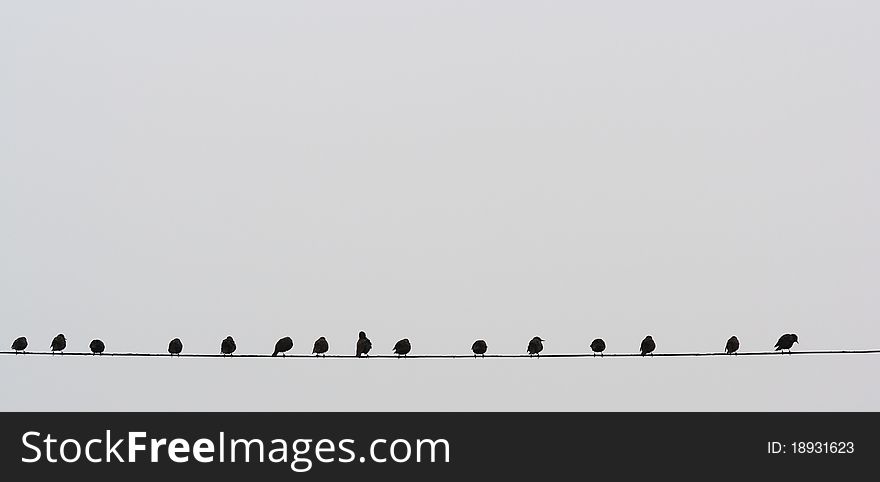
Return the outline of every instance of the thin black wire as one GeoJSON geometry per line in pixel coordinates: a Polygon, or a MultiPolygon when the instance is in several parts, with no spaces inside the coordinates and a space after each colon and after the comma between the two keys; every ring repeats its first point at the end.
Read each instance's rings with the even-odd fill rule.
{"type": "MultiPolygon", "coordinates": [[[[862,350],[838,350],[784,351],[744,352],[729,355],[723,352],[695,352],[657,353],[645,355],[644,358],[659,357],[700,357],[723,356],[735,357],[744,356],[793,355],[832,355],[855,354],[880,354],[880,349],[866,349],[862,350]]],[[[28,352],[0,351],[0,355],[41,356],[67,357],[71,356],[106,357],[159,357],[172,358],[169,353],[162,353],[112,352],[95,355],[90,352],[28,352]]],[[[489,354],[477,356],[476,358],[614,358],[642,357],[641,353],[611,353],[602,355],[590,353],[569,353],[567,354],[544,354],[539,356],[524,354],[489,354]]],[[[462,359],[475,358],[473,354],[423,354],[399,357],[395,355],[374,355],[359,357],[366,359],[462,359]]],[[[213,354],[182,353],[172,357],[177,358],[273,358],[271,354],[235,354],[231,355],[213,354]]],[[[332,354],[317,356],[313,354],[289,354],[275,357],[281,359],[314,358],[318,359],[327,358],[360,358],[354,355],[332,354]]]]}

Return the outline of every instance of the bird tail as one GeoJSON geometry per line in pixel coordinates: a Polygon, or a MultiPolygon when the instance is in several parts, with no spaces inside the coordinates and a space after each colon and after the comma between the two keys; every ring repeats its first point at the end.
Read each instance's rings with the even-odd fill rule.
{"type": "Polygon", "coordinates": [[[273,357],[277,356],[278,352],[277,350],[275,351],[274,351],[272,355],[273,357]]]}

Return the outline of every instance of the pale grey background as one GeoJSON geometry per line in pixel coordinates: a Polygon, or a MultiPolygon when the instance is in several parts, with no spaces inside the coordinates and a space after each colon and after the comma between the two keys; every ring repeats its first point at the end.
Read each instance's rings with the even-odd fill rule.
{"type": "MultiPolygon", "coordinates": [[[[40,350],[60,331],[78,351],[99,335],[111,351],[164,351],[171,337],[180,336],[189,352],[218,352],[220,339],[232,333],[241,352],[270,352],[276,339],[290,333],[300,354],[324,334],[335,352],[353,353],[357,330],[366,329],[378,352],[388,353],[396,340],[407,335],[418,353],[466,352],[475,338],[487,338],[491,352],[521,352],[534,334],[547,338],[547,352],[584,351],[592,337],[604,336],[611,352],[634,351],[645,334],[655,335],[659,351],[721,350],[728,335],[738,334],[745,350],[769,350],[782,332],[798,332],[802,349],[880,348],[877,295],[880,245],[878,3],[871,1],[689,1],[553,2],[477,1],[152,1],[2,2],[0,23],[0,338],[5,347],[21,334],[40,350]]],[[[876,410],[880,405],[876,355],[751,358],[556,360],[251,360],[0,357],[1,410],[876,410]]]]}

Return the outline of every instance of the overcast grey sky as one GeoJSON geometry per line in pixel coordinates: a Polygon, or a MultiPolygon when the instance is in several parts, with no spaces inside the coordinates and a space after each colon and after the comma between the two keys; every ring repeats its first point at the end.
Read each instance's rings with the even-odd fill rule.
{"type": "MultiPolygon", "coordinates": [[[[5,1],[0,8],[0,336],[4,347],[23,334],[40,351],[61,331],[78,352],[99,336],[111,351],[165,351],[169,339],[180,336],[187,352],[218,352],[221,338],[234,335],[241,353],[269,353],[278,337],[291,335],[298,353],[307,353],[318,336],[327,336],[332,352],[353,353],[358,330],[366,330],[377,353],[389,353],[397,338],[409,337],[415,353],[467,353],[474,338],[486,338],[491,353],[521,353],[532,336],[541,335],[548,352],[582,352],[597,335],[606,339],[609,352],[634,352],[645,334],[653,335],[660,351],[721,350],[730,334],[738,335],[744,351],[771,349],[780,333],[798,332],[801,349],[880,348],[880,193],[879,3],[870,1],[608,2],[436,1],[173,1],[5,1]]],[[[875,410],[880,404],[876,355],[681,359],[529,360],[247,360],[0,357],[1,410],[875,410]]]]}

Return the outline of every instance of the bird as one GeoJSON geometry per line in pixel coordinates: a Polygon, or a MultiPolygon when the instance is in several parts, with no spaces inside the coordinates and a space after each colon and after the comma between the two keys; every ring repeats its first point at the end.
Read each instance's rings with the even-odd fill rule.
{"type": "Polygon", "coordinates": [[[168,351],[172,356],[177,355],[179,356],[182,351],[183,345],[179,338],[175,338],[170,341],[168,347],[168,351]]]}
{"type": "Polygon", "coordinates": [[[484,358],[487,351],[487,344],[484,340],[480,339],[474,342],[472,346],[472,350],[475,358],[480,354],[484,358]]]}
{"type": "Polygon", "coordinates": [[[411,350],[411,342],[405,338],[400,340],[395,344],[394,349],[394,353],[398,355],[399,359],[401,355],[406,356],[411,350]]]}
{"type": "Polygon", "coordinates": [[[26,337],[22,336],[14,340],[11,346],[11,349],[15,350],[16,354],[20,351],[24,351],[28,344],[26,337]]]}
{"type": "Polygon", "coordinates": [[[651,335],[649,335],[642,341],[640,346],[641,356],[644,356],[650,353],[653,357],[653,352],[656,347],[656,345],[651,335]]]}
{"type": "Polygon", "coordinates": [[[361,355],[368,355],[368,354],[372,347],[372,343],[366,335],[364,331],[360,331],[358,340],[356,344],[356,356],[361,358],[361,355]]]}
{"type": "Polygon", "coordinates": [[[329,349],[329,344],[325,337],[322,336],[315,341],[313,349],[313,354],[324,356],[329,349]]]}
{"type": "Polygon", "coordinates": [[[93,355],[96,354],[102,354],[105,349],[105,345],[102,341],[98,339],[93,339],[90,344],[89,347],[93,355]]]}
{"type": "Polygon", "coordinates": [[[796,334],[785,334],[780,337],[775,346],[775,350],[788,350],[791,354],[791,348],[794,343],[799,343],[798,338],[796,334]]]}
{"type": "Polygon", "coordinates": [[[221,353],[224,355],[231,355],[236,349],[236,344],[231,336],[227,336],[221,343],[221,353]]]}
{"type": "Polygon", "coordinates": [[[736,352],[739,348],[740,344],[738,338],[735,336],[731,336],[726,344],[725,351],[728,354],[736,354],[736,352]]]}
{"type": "Polygon", "coordinates": [[[527,350],[530,357],[534,354],[540,357],[539,353],[543,350],[543,346],[542,342],[546,341],[537,336],[533,337],[528,345],[527,350]]]}
{"type": "Polygon", "coordinates": [[[590,345],[591,350],[594,352],[594,357],[598,352],[601,356],[605,356],[601,353],[606,349],[606,345],[603,339],[599,338],[594,339],[590,345]]]}
{"type": "Polygon", "coordinates": [[[292,349],[294,345],[293,340],[289,337],[283,337],[276,342],[274,350],[272,357],[277,356],[278,353],[281,353],[284,358],[285,354],[283,353],[292,349]]]}
{"type": "Polygon", "coordinates": [[[52,341],[51,346],[51,350],[54,354],[55,351],[59,351],[63,352],[66,347],[66,337],[62,334],[58,334],[52,341]]]}

